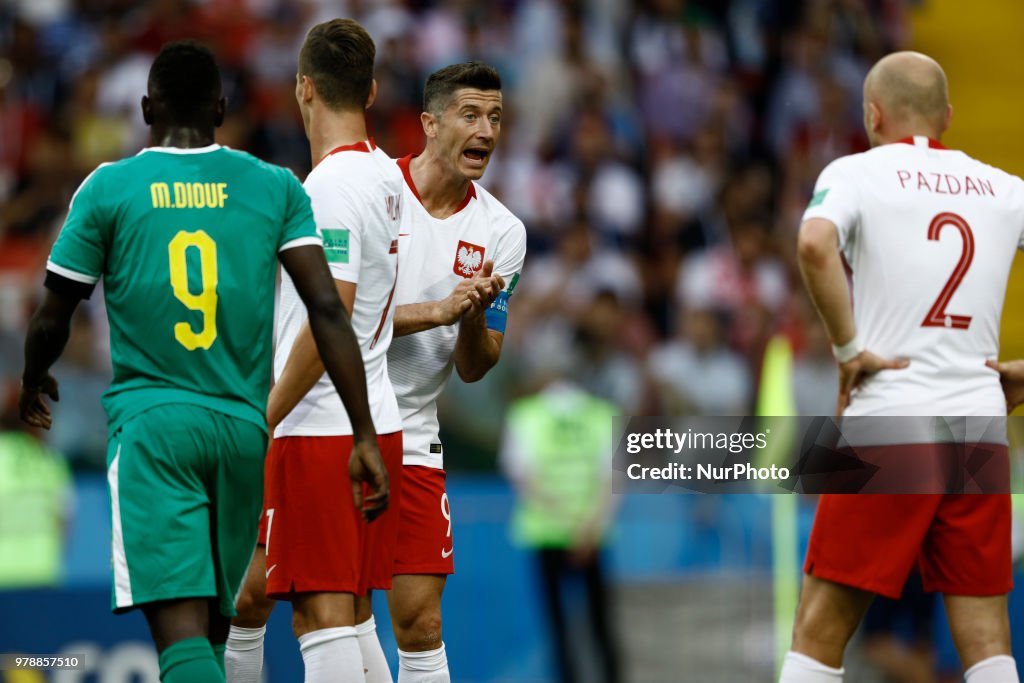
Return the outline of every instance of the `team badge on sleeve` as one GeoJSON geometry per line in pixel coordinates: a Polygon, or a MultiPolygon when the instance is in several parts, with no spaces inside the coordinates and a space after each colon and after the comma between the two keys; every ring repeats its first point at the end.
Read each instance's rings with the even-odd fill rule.
{"type": "Polygon", "coordinates": [[[454,273],[464,278],[471,278],[482,266],[484,259],[485,248],[460,240],[456,252],[453,268],[454,273]]]}
{"type": "Polygon", "coordinates": [[[822,204],[829,191],[830,188],[823,188],[814,194],[811,199],[808,205],[808,209],[822,204]]]}
{"type": "Polygon", "coordinates": [[[322,232],[324,245],[324,249],[328,263],[349,263],[349,231],[346,229],[324,229],[322,232]]]}

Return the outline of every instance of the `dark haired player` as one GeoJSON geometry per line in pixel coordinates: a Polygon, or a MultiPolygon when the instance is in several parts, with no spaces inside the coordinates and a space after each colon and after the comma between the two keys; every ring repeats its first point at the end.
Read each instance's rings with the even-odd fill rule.
{"type": "Polygon", "coordinates": [[[367,138],[364,112],[377,94],[372,73],[376,46],[358,22],[339,18],[311,28],[300,52],[296,95],[310,145],[314,167],[305,182],[338,291],[348,310],[360,345],[379,447],[389,472],[392,509],[367,526],[361,522],[346,491],[351,487],[346,462],[337,456],[352,442],[352,427],[315,351],[304,309],[291,280],[283,277],[278,308],[275,383],[268,405],[268,422],[276,429],[267,461],[263,518],[260,541],[240,598],[227,647],[228,676],[235,683],[260,681],[265,627],[274,603],[264,595],[293,603],[293,626],[305,664],[306,681],[360,680],[391,681],[390,671],[377,637],[369,598],[358,598],[370,589],[391,589],[402,465],[401,418],[388,372],[386,353],[392,338],[402,179],[393,161],[367,138]]]}
{"type": "Polygon", "coordinates": [[[388,603],[399,651],[399,683],[447,683],[450,679],[441,631],[441,596],[447,576],[454,571],[451,514],[446,491],[436,403],[454,368],[466,382],[479,381],[499,359],[506,324],[508,301],[525,260],[526,236],[523,223],[475,181],[483,176],[500,134],[502,114],[501,80],[494,68],[477,62],[447,66],[431,75],[426,83],[421,121],[427,140],[423,153],[398,160],[405,178],[402,233],[399,244],[399,272],[396,293],[395,338],[388,353],[389,367],[402,415],[404,451],[403,484],[394,580],[388,603]]]}
{"type": "Polygon", "coordinates": [[[374,516],[387,506],[388,480],[377,447],[358,344],[334,287],[305,191],[290,172],[214,143],[214,131],[225,116],[219,70],[209,50],[191,41],[166,45],[154,61],[141,106],[152,144],[134,157],[98,167],[79,187],[48,261],[45,299],[29,325],[20,409],[24,421],[48,429],[52,419],[43,395],[57,399],[57,381],[47,373],[66,343],[72,311],[102,277],[110,327],[114,380],[103,401],[109,417],[108,473],[113,522],[113,611],[142,608],[158,650],[163,682],[224,682],[223,651],[236,596],[255,543],[262,498],[262,466],[266,443],[265,413],[271,358],[272,309],[265,304],[273,297],[278,259],[283,264],[305,306],[326,367],[345,404],[356,434],[350,464],[355,478],[370,482],[373,490],[363,514],[374,516]]]}

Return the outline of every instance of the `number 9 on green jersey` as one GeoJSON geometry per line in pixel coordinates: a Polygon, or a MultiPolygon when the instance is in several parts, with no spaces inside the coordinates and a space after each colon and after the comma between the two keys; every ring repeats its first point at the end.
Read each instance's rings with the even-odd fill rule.
{"type": "Polygon", "coordinates": [[[181,402],[202,405],[264,426],[265,405],[271,371],[273,303],[278,252],[289,247],[320,243],[306,193],[291,171],[259,161],[245,153],[213,145],[199,149],[148,148],[134,157],[99,167],[84,181],[72,201],[70,213],[50,255],[47,270],[88,287],[104,279],[114,378],[104,398],[111,434],[128,418],[156,405],[181,402]]]}

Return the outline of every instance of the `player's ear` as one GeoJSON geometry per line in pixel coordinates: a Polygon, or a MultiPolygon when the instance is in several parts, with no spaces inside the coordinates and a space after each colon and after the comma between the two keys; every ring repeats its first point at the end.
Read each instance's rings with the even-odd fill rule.
{"type": "Polygon", "coordinates": [[[868,102],[866,106],[866,122],[869,132],[875,132],[879,131],[882,125],[883,114],[880,108],[873,102],[868,102]]]}
{"type": "Polygon", "coordinates": [[[949,128],[953,114],[953,105],[948,103],[943,124],[942,132],[945,132],[949,128]]]}
{"type": "Polygon", "coordinates": [[[373,104],[376,98],[377,94],[377,84],[376,79],[372,79],[370,91],[365,105],[365,109],[369,109],[373,104]]]}
{"type": "Polygon", "coordinates": [[[432,138],[436,137],[437,131],[437,118],[432,114],[428,112],[421,112],[421,123],[424,133],[428,138],[432,138]]]}
{"type": "Polygon", "coordinates": [[[141,106],[144,123],[150,127],[153,123],[152,105],[151,101],[147,95],[143,95],[141,99],[141,106]]]}
{"type": "Polygon", "coordinates": [[[214,119],[214,127],[220,127],[223,123],[225,116],[227,104],[227,97],[223,96],[218,99],[218,100],[215,106],[214,119]]]}
{"type": "Polygon", "coordinates": [[[311,103],[315,89],[313,82],[307,75],[300,75],[301,85],[301,101],[306,104],[311,103]]]}

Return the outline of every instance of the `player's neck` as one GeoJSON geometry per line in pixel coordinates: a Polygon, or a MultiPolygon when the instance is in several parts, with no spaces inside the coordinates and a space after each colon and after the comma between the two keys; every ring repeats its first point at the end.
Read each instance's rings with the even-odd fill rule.
{"type": "Polygon", "coordinates": [[[195,148],[205,147],[214,144],[214,131],[212,127],[208,130],[190,127],[171,126],[167,127],[154,125],[150,131],[149,145],[156,147],[195,148]]]}
{"type": "Polygon", "coordinates": [[[922,136],[936,141],[941,142],[942,131],[926,126],[917,125],[915,126],[905,126],[897,127],[886,131],[878,137],[878,145],[890,144],[911,138],[922,136]]]}
{"type": "Polygon", "coordinates": [[[368,139],[364,112],[334,112],[319,107],[310,112],[309,137],[312,164],[315,166],[328,154],[339,147],[356,144],[368,139]]]}
{"type": "Polygon", "coordinates": [[[470,186],[471,181],[463,175],[455,172],[427,148],[420,155],[413,158],[410,164],[410,173],[424,208],[435,218],[443,219],[453,215],[464,202],[470,186]]]}

